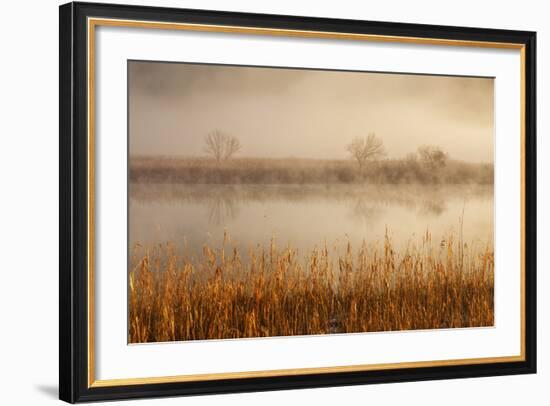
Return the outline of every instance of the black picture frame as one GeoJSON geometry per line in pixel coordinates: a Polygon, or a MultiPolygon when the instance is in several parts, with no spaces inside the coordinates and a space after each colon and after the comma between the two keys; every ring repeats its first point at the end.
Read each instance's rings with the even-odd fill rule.
{"type": "Polygon", "coordinates": [[[59,269],[59,398],[68,402],[76,402],[153,397],[244,392],[443,379],[536,373],[536,103],[536,32],[333,19],[182,9],[73,2],[60,6],[59,127],[60,234],[59,269]],[[524,137],[525,157],[524,214],[525,242],[524,318],[525,356],[521,361],[350,372],[343,372],[185,382],[159,383],[93,387],[89,385],[88,372],[88,281],[87,276],[88,248],[87,133],[88,118],[87,97],[87,18],[93,17],[264,28],[422,38],[520,44],[525,52],[524,90],[524,137]]]}

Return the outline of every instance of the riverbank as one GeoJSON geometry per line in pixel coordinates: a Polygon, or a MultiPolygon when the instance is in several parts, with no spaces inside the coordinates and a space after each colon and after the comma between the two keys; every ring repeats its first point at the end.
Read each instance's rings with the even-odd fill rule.
{"type": "Polygon", "coordinates": [[[369,163],[361,171],[355,162],[350,160],[287,159],[238,158],[219,163],[207,158],[156,158],[140,157],[130,159],[129,170],[130,182],[141,183],[178,183],[201,184],[356,184],[360,183],[383,184],[493,184],[494,166],[488,163],[471,163],[449,160],[443,168],[431,169],[417,159],[385,160],[369,163]]]}

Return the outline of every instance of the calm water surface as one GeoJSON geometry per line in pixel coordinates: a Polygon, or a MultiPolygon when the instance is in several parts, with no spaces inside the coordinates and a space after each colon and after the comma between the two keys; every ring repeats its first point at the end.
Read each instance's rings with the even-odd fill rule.
{"type": "Polygon", "coordinates": [[[428,229],[435,245],[451,236],[458,237],[461,216],[465,213],[462,230],[465,242],[482,246],[493,243],[493,187],[476,185],[452,186],[431,186],[283,185],[240,185],[133,184],[130,189],[129,218],[130,248],[137,243],[147,246],[165,242],[172,242],[178,250],[185,250],[189,256],[200,256],[204,245],[219,249],[226,231],[230,237],[229,245],[244,249],[261,245],[267,247],[273,238],[279,248],[288,245],[303,252],[322,246],[341,247],[350,241],[353,247],[365,242],[383,241],[386,230],[396,248],[402,248],[414,242],[418,243],[428,229]]]}

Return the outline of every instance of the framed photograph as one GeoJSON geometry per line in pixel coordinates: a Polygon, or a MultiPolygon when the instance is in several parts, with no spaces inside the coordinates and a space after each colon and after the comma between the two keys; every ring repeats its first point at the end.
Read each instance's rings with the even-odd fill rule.
{"type": "Polygon", "coordinates": [[[60,7],[60,398],[69,402],[284,389],[532,373],[536,371],[536,285],[535,32],[84,3],[68,3],[60,7]]]}

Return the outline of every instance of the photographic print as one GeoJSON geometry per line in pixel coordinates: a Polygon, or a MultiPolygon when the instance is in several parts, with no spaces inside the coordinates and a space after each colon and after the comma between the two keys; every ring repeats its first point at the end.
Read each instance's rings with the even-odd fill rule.
{"type": "Polygon", "coordinates": [[[59,6],[59,394],[62,401],[75,402],[291,389],[536,373],[537,234],[536,113],[536,32],[527,31],[170,8],[76,2],[59,6]]]}
{"type": "Polygon", "coordinates": [[[128,65],[128,343],[134,343],[461,328],[494,326],[494,78],[160,62],[131,60],[128,65]]]}

